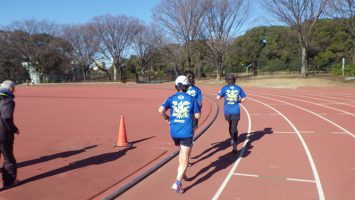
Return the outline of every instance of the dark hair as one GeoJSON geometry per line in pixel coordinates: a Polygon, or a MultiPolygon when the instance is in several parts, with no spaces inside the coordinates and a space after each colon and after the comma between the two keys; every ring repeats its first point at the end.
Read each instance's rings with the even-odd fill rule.
{"type": "Polygon", "coordinates": [[[193,75],[191,76],[195,77],[195,75],[193,71],[188,71],[190,70],[184,72],[185,77],[186,76],[189,75],[193,75]]]}
{"type": "Polygon", "coordinates": [[[236,81],[236,77],[232,74],[227,74],[225,78],[226,78],[226,82],[229,84],[234,84],[236,81]]]}
{"type": "Polygon", "coordinates": [[[185,85],[179,84],[179,86],[175,85],[176,90],[179,92],[181,91],[182,92],[187,92],[189,86],[187,85],[185,85]]]}
{"type": "Polygon", "coordinates": [[[190,71],[185,71],[184,74],[188,79],[190,83],[190,84],[194,85],[195,83],[194,78],[195,80],[195,76],[194,72],[190,71]]]}

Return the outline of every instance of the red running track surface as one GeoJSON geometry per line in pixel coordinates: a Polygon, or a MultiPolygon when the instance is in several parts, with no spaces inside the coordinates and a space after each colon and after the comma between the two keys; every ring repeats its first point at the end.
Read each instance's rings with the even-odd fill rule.
{"type": "MultiPolygon", "coordinates": [[[[237,155],[232,154],[228,137],[227,123],[224,121],[222,100],[219,104],[219,116],[213,124],[195,143],[191,160],[194,165],[187,171],[188,179],[182,183],[188,190],[182,195],[176,193],[170,188],[175,179],[177,166],[176,158],[121,195],[116,199],[294,199],[351,199],[354,195],[355,175],[354,138],[355,88],[314,88],[280,89],[245,88],[249,99],[243,104],[242,117],[239,126],[239,151],[237,155]]],[[[162,102],[175,91],[172,87],[159,85],[121,85],[113,86],[26,87],[17,89],[15,120],[21,131],[15,142],[15,154],[19,165],[18,176],[23,183],[17,187],[0,192],[0,199],[100,199],[118,189],[133,178],[176,150],[168,134],[168,127],[157,111],[162,102]],[[112,148],[117,135],[120,114],[125,116],[128,140],[134,144],[132,148],[112,148]]],[[[205,97],[202,122],[206,123],[215,110],[211,102],[205,97]]],[[[202,86],[203,95],[213,98],[220,87],[202,86]]]]}

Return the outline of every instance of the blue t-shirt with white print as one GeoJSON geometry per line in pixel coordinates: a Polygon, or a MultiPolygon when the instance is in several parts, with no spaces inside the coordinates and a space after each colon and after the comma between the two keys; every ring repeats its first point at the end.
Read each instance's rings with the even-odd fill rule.
{"type": "Polygon", "coordinates": [[[225,86],[219,91],[218,96],[224,97],[224,114],[230,115],[231,114],[240,114],[239,101],[237,101],[241,98],[247,97],[246,96],[246,95],[242,89],[242,88],[234,84],[230,84],[225,86]]]}
{"type": "Polygon", "coordinates": [[[170,133],[172,138],[186,138],[193,137],[193,123],[192,116],[195,114],[200,112],[200,108],[196,99],[186,93],[182,92],[178,92],[168,98],[162,105],[166,110],[170,108],[170,133]]]}
{"type": "Polygon", "coordinates": [[[194,85],[190,85],[186,93],[195,98],[196,98],[196,99],[198,102],[201,108],[202,102],[202,93],[200,89],[194,85]]]}

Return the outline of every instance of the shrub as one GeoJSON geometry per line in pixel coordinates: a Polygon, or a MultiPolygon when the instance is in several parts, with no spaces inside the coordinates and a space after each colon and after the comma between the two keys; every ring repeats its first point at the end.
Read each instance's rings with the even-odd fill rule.
{"type": "MultiPolygon", "coordinates": [[[[355,74],[355,64],[347,64],[349,65],[345,65],[344,71],[344,75],[349,76],[354,76],[355,74]]],[[[334,75],[342,75],[342,66],[340,65],[334,65],[331,70],[331,73],[334,75]]]]}

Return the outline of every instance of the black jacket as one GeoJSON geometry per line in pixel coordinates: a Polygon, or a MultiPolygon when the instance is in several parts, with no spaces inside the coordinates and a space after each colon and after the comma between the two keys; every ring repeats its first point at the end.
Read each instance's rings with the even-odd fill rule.
{"type": "Polygon", "coordinates": [[[13,115],[15,107],[14,96],[13,94],[7,91],[6,92],[2,91],[0,91],[0,142],[7,142],[13,140],[14,136],[14,133],[18,131],[18,130],[14,123],[13,119],[13,115]]]}

